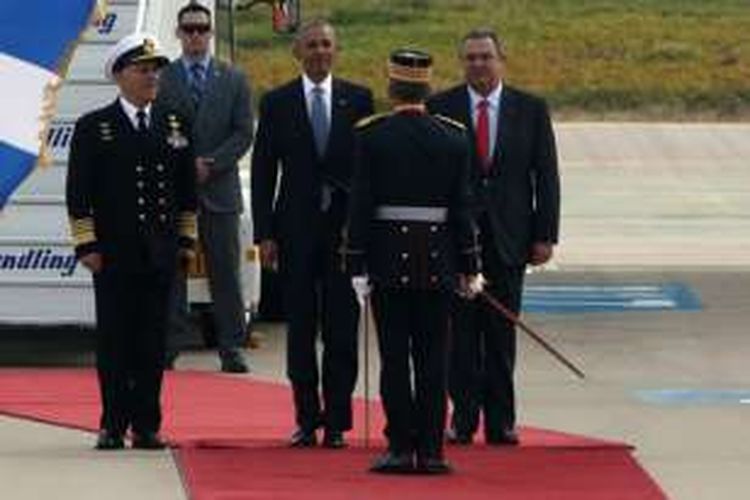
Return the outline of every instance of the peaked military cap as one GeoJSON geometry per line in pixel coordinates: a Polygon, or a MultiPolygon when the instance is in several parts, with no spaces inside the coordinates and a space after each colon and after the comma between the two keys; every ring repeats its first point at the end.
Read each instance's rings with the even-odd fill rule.
{"type": "Polygon", "coordinates": [[[422,51],[410,49],[400,49],[391,53],[388,66],[388,75],[391,80],[400,81],[409,83],[428,84],[431,78],[433,61],[431,56],[427,53],[422,51]]]}
{"type": "Polygon", "coordinates": [[[158,41],[154,35],[142,32],[137,32],[126,36],[119,41],[110,51],[107,58],[105,66],[105,73],[108,78],[113,79],[114,75],[129,65],[141,62],[151,61],[156,62],[159,67],[169,64],[169,58],[162,52],[158,41]]]}

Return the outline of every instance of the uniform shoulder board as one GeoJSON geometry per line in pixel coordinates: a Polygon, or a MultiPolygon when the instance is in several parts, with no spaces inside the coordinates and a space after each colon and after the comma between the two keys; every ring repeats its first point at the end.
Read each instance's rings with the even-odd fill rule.
{"type": "Polygon", "coordinates": [[[355,128],[359,129],[364,128],[381,120],[391,115],[391,113],[378,113],[362,118],[355,124],[355,128]]]}
{"type": "Polygon", "coordinates": [[[462,123],[458,121],[443,115],[439,114],[432,115],[441,121],[461,130],[465,130],[466,126],[462,123]]]}

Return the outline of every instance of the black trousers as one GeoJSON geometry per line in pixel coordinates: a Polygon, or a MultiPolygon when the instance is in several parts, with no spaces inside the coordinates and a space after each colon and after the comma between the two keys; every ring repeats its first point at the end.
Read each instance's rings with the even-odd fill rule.
{"type": "Polygon", "coordinates": [[[296,424],[308,432],[322,425],[331,430],[344,431],[352,429],[352,394],[355,387],[358,367],[357,348],[357,331],[359,308],[348,276],[342,272],[339,249],[341,232],[334,229],[335,225],[324,214],[321,218],[317,242],[281,241],[281,267],[286,318],[288,327],[287,342],[287,374],[291,382],[294,396],[296,424]],[[322,343],[322,364],[318,362],[317,338],[319,330],[322,343]],[[309,247],[310,251],[301,251],[300,247],[309,247]],[[319,386],[322,380],[322,402],[319,386]]]}
{"type": "MultiPolygon", "coordinates": [[[[485,436],[491,438],[498,435],[503,429],[514,428],[516,421],[514,374],[516,359],[516,333],[514,325],[480,299],[469,301],[456,296],[452,303],[451,361],[449,380],[449,390],[453,405],[452,424],[457,431],[464,434],[474,434],[478,429],[480,413],[484,412],[485,436]]],[[[486,222],[480,225],[480,243],[482,247],[483,272],[489,283],[486,290],[517,315],[520,310],[525,267],[514,267],[503,264],[499,258],[486,222]]]]}
{"type": "Polygon", "coordinates": [[[377,326],[381,365],[380,383],[382,400],[387,419],[386,433],[390,450],[397,453],[407,453],[415,450],[419,455],[427,457],[441,456],[446,409],[447,357],[447,342],[449,322],[449,297],[447,292],[407,290],[375,289],[372,296],[373,311],[377,326]],[[411,365],[414,372],[413,383],[411,365]]]}
{"type": "Polygon", "coordinates": [[[128,272],[109,269],[105,267],[103,271],[94,275],[97,327],[97,369],[102,406],[100,428],[122,435],[130,428],[137,434],[158,432],[161,422],[160,395],[162,381],[166,326],[167,302],[174,273],[169,271],[128,272]]]}

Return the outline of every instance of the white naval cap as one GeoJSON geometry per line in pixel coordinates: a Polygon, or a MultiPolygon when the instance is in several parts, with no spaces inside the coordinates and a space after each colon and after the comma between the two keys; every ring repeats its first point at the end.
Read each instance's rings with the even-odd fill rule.
{"type": "Polygon", "coordinates": [[[161,50],[160,45],[157,39],[154,35],[143,32],[135,32],[124,37],[112,47],[107,57],[105,65],[105,74],[107,78],[113,79],[115,74],[128,65],[139,62],[150,61],[156,62],[159,66],[163,66],[169,63],[169,59],[161,50]]]}

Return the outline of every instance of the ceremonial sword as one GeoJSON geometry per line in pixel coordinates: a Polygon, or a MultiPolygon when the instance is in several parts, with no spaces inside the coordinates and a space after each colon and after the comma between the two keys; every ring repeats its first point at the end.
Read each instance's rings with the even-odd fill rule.
{"type": "Polygon", "coordinates": [[[580,369],[540,335],[522,321],[519,316],[515,314],[487,291],[481,291],[479,294],[494,310],[519,327],[550,354],[581,379],[585,378],[584,372],[580,369]]]}

